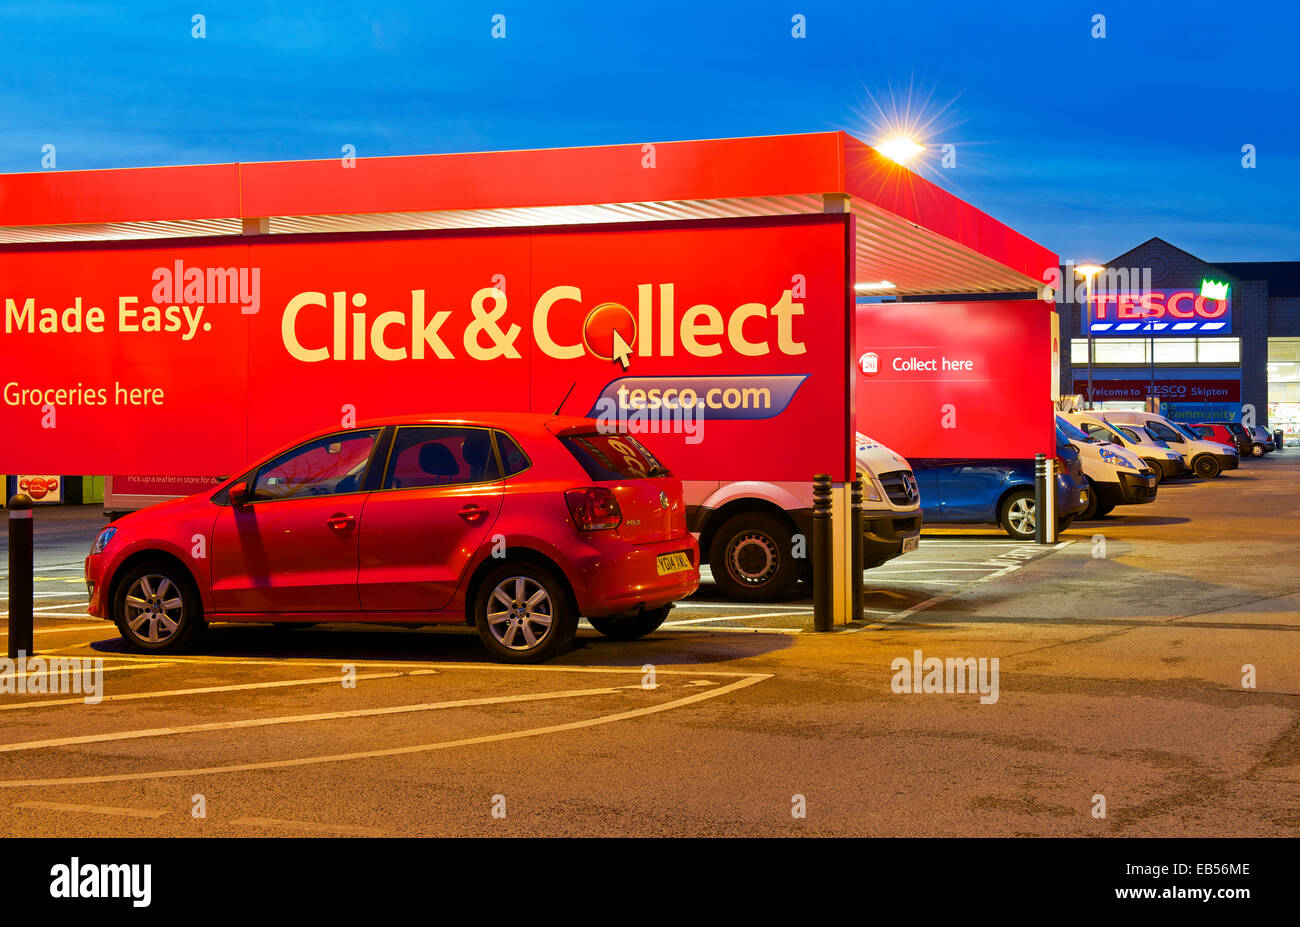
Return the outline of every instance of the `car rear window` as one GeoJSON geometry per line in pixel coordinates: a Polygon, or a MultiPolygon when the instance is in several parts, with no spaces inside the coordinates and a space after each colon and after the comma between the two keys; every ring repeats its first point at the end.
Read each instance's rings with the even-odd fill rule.
{"type": "Polygon", "coordinates": [[[598,481],[612,481],[621,479],[659,477],[671,475],[649,451],[633,437],[625,434],[602,434],[593,432],[585,434],[573,434],[562,436],[561,441],[583,467],[591,479],[598,481]]]}

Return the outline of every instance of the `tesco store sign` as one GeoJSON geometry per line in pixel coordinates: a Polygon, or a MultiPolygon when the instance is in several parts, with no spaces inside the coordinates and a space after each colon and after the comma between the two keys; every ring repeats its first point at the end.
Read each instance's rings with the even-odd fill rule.
{"type": "Polygon", "coordinates": [[[1130,336],[1151,337],[1230,333],[1232,320],[1231,296],[1226,287],[1220,290],[1171,289],[1146,291],[1142,293],[1096,293],[1089,298],[1090,312],[1084,313],[1081,322],[1083,333],[1095,336],[1130,336]]]}
{"type": "Polygon", "coordinates": [[[1203,402],[1240,402],[1240,381],[1235,379],[1213,379],[1157,380],[1153,383],[1149,380],[1121,379],[1094,379],[1090,396],[1087,379],[1075,378],[1074,383],[1074,392],[1094,402],[1117,401],[1143,402],[1149,395],[1170,401],[1203,402]]]}

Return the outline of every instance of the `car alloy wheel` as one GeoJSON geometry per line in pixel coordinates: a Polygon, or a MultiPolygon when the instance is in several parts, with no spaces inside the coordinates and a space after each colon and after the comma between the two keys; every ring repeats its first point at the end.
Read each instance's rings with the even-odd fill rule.
{"type": "Polygon", "coordinates": [[[1036,525],[1036,505],[1034,498],[1021,497],[1012,501],[1008,508],[1007,516],[1008,522],[1017,534],[1026,535],[1031,535],[1035,533],[1036,525]]]}
{"type": "Polygon", "coordinates": [[[559,570],[531,562],[514,561],[504,563],[484,577],[473,596],[472,612],[473,622],[482,642],[494,659],[510,663],[538,663],[546,661],[568,649],[572,643],[578,627],[578,608],[572,592],[559,570]]]}
{"type": "Polygon", "coordinates": [[[553,627],[555,616],[555,606],[547,590],[534,579],[524,576],[510,576],[497,583],[489,596],[486,623],[494,638],[505,648],[516,651],[531,651],[540,646],[553,627]]]}
{"type": "Polygon", "coordinates": [[[1252,456],[1258,457],[1262,457],[1266,451],[1262,444],[1253,444],[1251,450],[1252,456]]]}
{"type": "Polygon", "coordinates": [[[201,600],[192,580],[183,568],[173,563],[159,559],[136,563],[114,580],[109,607],[112,618],[128,647],[141,652],[168,653],[189,649],[207,629],[201,600]]]}
{"type": "Polygon", "coordinates": [[[185,617],[184,601],[179,588],[166,576],[154,572],[137,578],[128,589],[124,601],[124,619],[132,633],[144,643],[161,644],[171,639],[181,627],[185,617]]]}

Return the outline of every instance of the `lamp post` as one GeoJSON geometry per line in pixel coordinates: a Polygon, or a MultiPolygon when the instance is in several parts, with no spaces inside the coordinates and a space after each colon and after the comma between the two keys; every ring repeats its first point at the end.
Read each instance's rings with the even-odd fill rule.
{"type": "Polygon", "coordinates": [[[1088,382],[1087,407],[1090,411],[1093,407],[1093,363],[1094,353],[1093,344],[1092,311],[1093,277],[1103,269],[1100,265],[1086,263],[1075,266],[1075,273],[1083,276],[1085,281],[1085,298],[1088,362],[1088,382]]]}

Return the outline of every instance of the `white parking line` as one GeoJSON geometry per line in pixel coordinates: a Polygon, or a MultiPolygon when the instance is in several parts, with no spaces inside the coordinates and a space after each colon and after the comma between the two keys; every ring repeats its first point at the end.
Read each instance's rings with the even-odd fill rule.
{"type": "Polygon", "coordinates": [[[958,585],[968,585],[959,581],[955,581],[928,579],[917,579],[915,580],[901,579],[896,576],[891,576],[887,579],[892,583],[901,582],[935,584],[958,585]]]}
{"type": "Polygon", "coordinates": [[[385,836],[386,832],[379,828],[371,827],[274,819],[253,817],[242,817],[227,821],[215,822],[231,826],[245,826],[289,829],[303,831],[319,831],[349,835],[368,836],[385,836]]]}
{"type": "MultiPolygon", "coordinates": [[[[979,584],[987,582],[1016,571],[1042,558],[1036,556],[1010,565],[965,584],[949,583],[942,581],[926,581],[942,584],[962,585],[964,588],[930,598],[897,613],[888,621],[879,621],[856,628],[848,629],[848,633],[858,632],[870,629],[879,629],[954,597],[962,592],[979,584]]],[[[1071,540],[1064,540],[1042,550],[1044,554],[1059,550],[1075,542],[1071,540]]]]}
{"type": "MultiPolygon", "coordinates": [[[[63,570],[73,570],[84,571],[84,562],[38,566],[33,568],[34,572],[56,571],[63,570]]],[[[0,573],[0,581],[6,580],[9,574],[5,571],[0,573]]]]}
{"type": "MultiPolygon", "coordinates": [[[[288,768],[329,763],[400,756],[440,750],[502,742],[518,739],[574,731],[672,710],[691,704],[719,697],[770,678],[773,674],[757,673],[735,673],[705,671],[711,676],[728,675],[742,677],[724,686],[666,702],[583,720],[455,740],[351,753],[306,757],[229,765],[62,778],[0,781],[0,788],[46,787],[169,778],[202,776],[226,773],[288,768]]],[[[701,670],[665,671],[680,675],[700,675],[701,670]]],[[[515,669],[547,669],[540,667],[511,667],[515,669]]],[[[637,667],[627,671],[641,673],[641,668],[637,667]]],[[[554,667],[554,671],[564,671],[566,667],[554,667]]]]}
{"type": "MultiPolygon", "coordinates": [[[[151,668],[172,665],[166,662],[141,662],[126,666],[111,666],[102,668],[100,672],[108,672],[137,669],[151,668]]],[[[48,674],[43,670],[33,670],[23,674],[13,672],[0,674],[0,680],[12,681],[20,677],[31,678],[36,677],[45,678],[48,674]]],[[[8,710],[18,708],[37,707],[46,703],[23,703],[18,703],[0,705],[0,710],[8,710]]],[[[60,656],[55,659],[65,659],[79,660],[84,658],[60,656]]],[[[84,698],[76,698],[68,701],[84,702],[84,698]]],[[[39,656],[27,659],[51,659],[39,656]]]]}
{"type": "Polygon", "coordinates": [[[814,609],[810,606],[788,606],[757,604],[716,603],[694,602],[675,602],[675,608],[690,608],[751,609],[762,608],[786,611],[798,611],[805,610],[810,612],[814,609]]]}
{"type": "Polygon", "coordinates": [[[749,614],[721,616],[682,620],[664,623],[661,627],[678,627],[718,621],[733,621],[774,617],[784,617],[788,615],[797,615],[804,616],[809,613],[801,611],[797,612],[755,613],[749,614]]]}
{"type": "Polygon", "coordinates": [[[873,577],[920,573],[978,572],[997,568],[994,566],[982,565],[979,567],[953,567],[942,569],[930,569],[926,568],[911,570],[899,570],[891,571],[873,570],[871,574],[873,577]]]}
{"type": "Polygon", "coordinates": [[[4,744],[0,744],[0,752],[15,752],[55,747],[215,731],[375,716],[497,704],[614,694],[619,691],[614,688],[570,690],[468,699],[344,711],[248,719],[149,729],[140,729],[4,744]]]}
{"type": "MultiPolygon", "coordinates": [[[[62,633],[83,630],[107,630],[113,628],[113,625],[106,623],[99,623],[92,625],[79,625],[70,627],[58,628],[35,628],[33,632],[35,634],[62,633]]],[[[8,637],[8,631],[0,631],[0,637],[8,637]]],[[[44,616],[47,617],[58,617],[56,616],[44,616]]]]}
{"type": "MultiPolygon", "coordinates": [[[[323,684],[340,685],[342,678],[339,674],[334,676],[194,688],[127,693],[102,696],[100,701],[119,701],[182,696],[226,692],[323,684]]],[[[84,698],[63,699],[0,705],[0,710],[40,708],[84,702],[84,698]]],[[[351,678],[359,681],[413,676],[436,675],[435,670],[418,670],[409,672],[396,672],[361,674],[351,678]]],[[[173,663],[134,663],[128,666],[107,667],[104,672],[127,669],[176,665],[173,663]]]]}
{"type": "Polygon", "coordinates": [[[26,801],[17,803],[12,807],[25,809],[61,811],[83,814],[98,814],[120,816],[150,818],[158,818],[170,812],[166,810],[138,809],[95,805],[87,805],[38,801],[26,801]]]}

